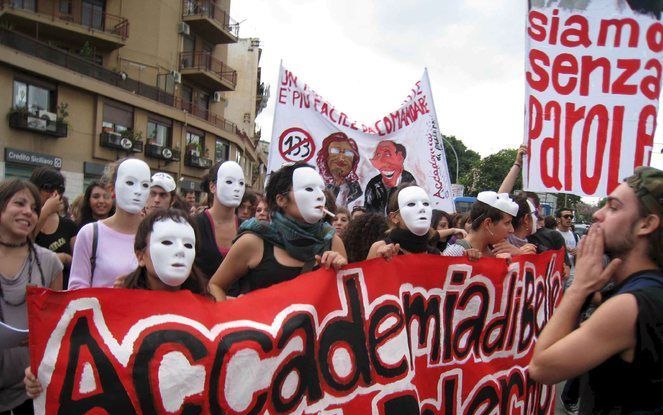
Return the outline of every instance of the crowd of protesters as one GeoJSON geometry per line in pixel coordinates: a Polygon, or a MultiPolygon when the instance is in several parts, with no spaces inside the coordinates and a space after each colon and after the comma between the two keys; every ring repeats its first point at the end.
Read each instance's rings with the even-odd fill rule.
{"type": "MultiPolygon", "coordinates": [[[[175,180],[165,172],[152,173],[148,165],[138,159],[125,159],[109,165],[102,180],[93,183],[63,212],[64,177],[54,168],[37,168],[29,181],[13,179],[0,183],[0,321],[17,328],[27,328],[26,284],[69,290],[91,287],[118,287],[153,290],[188,290],[220,302],[283,282],[320,267],[337,269],[362,260],[390,261],[394,256],[416,254],[464,256],[473,261],[486,257],[510,258],[564,248],[567,272],[576,269],[563,302],[539,340],[532,365],[532,377],[549,384],[588,373],[589,379],[569,404],[580,404],[582,413],[663,409],[663,329],[663,287],[661,234],[663,171],[642,167],[610,196],[606,205],[594,215],[595,222],[584,242],[571,230],[573,210],[562,206],[553,220],[542,217],[536,193],[511,194],[526,151],[522,146],[510,171],[498,191],[481,191],[468,213],[460,214],[435,210],[427,191],[413,183],[399,183],[392,191],[383,213],[355,204],[351,211],[335,204],[336,200],[317,171],[305,163],[287,164],[270,175],[264,194],[247,188],[241,166],[231,161],[213,165],[203,183],[203,197],[198,203],[194,192],[177,193],[175,180]],[[604,288],[612,277],[615,286],[583,326],[578,327],[578,317],[587,298],[604,288]],[[608,376],[620,376],[620,385],[628,384],[628,392],[618,392],[608,376]],[[612,261],[605,267],[604,256],[612,261]]],[[[0,414],[32,413],[31,398],[42,392],[40,384],[30,371],[27,346],[1,350],[0,414]]]]}

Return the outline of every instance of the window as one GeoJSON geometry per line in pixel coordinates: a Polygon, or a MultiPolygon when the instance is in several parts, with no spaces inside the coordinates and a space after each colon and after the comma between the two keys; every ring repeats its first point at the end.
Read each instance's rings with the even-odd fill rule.
{"type": "Polygon", "coordinates": [[[228,161],[229,157],[229,151],[230,147],[228,142],[225,140],[217,137],[215,144],[215,162],[228,161]]]}
{"type": "Polygon", "coordinates": [[[153,120],[149,119],[147,126],[147,134],[148,144],[152,144],[164,147],[168,147],[171,140],[171,135],[172,127],[160,121],[153,120]]]}
{"type": "Polygon", "coordinates": [[[235,155],[235,160],[244,170],[244,158],[242,150],[238,149],[237,148],[235,155]]]}
{"type": "Polygon", "coordinates": [[[121,133],[133,127],[133,108],[114,102],[105,101],[104,104],[102,128],[104,132],[114,132],[121,133]]]}
{"type": "Polygon", "coordinates": [[[203,134],[187,130],[186,133],[186,140],[187,150],[193,155],[199,157],[203,156],[204,150],[204,136],[203,134]]]}
{"type": "Polygon", "coordinates": [[[60,17],[67,17],[72,15],[72,1],[70,0],[60,0],[59,5],[59,11],[63,16],[60,17]]]}
{"type": "Polygon", "coordinates": [[[202,91],[199,91],[197,95],[197,106],[202,109],[206,111],[210,110],[209,109],[210,94],[209,96],[209,94],[202,91]]]}
{"type": "Polygon", "coordinates": [[[103,30],[105,0],[82,0],[82,24],[89,27],[96,29],[103,30]]]}
{"type": "Polygon", "coordinates": [[[27,108],[31,113],[36,114],[41,110],[52,112],[56,112],[55,103],[55,89],[42,85],[37,85],[26,81],[18,80],[14,80],[14,87],[13,106],[19,108],[27,108]]]}

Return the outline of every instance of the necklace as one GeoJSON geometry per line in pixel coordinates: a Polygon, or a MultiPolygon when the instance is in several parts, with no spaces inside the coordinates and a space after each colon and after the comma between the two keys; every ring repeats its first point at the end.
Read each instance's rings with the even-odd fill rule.
{"type": "MultiPolygon", "coordinates": [[[[26,286],[32,283],[32,271],[33,265],[35,262],[38,267],[41,279],[41,286],[45,286],[45,279],[39,258],[38,257],[36,251],[32,245],[30,245],[28,254],[27,263],[28,268],[27,270],[28,274],[26,286]]],[[[5,304],[16,307],[23,305],[26,301],[27,295],[27,291],[23,294],[23,298],[19,301],[15,303],[10,301],[6,299],[0,282],[0,297],[5,304]]],[[[0,308],[0,320],[2,320],[2,313],[0,308]]],[[[19,279],[22,272],[23,272],[24,267],[19,273],[19,279]]]]}
{"type": "Polygon", "coordinates": [[[27,238],[25,241],[18,243],[7,243],[0,240],[0,245],[11,248],[19,248],[27,245],[28,241],[27,238]]]}

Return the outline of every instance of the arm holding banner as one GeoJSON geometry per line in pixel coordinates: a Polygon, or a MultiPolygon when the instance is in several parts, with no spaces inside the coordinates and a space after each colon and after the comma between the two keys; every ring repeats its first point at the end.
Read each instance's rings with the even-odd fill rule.
{"type": "Polygon", "coordinates": [[[213,295],[216,301],[225,301],[226,297],[225,288],[246,274],[252,266],[256,266],[260,261],[263,255],[263,242],[261,238],[254,234],[250,233],[245,233],[239,238],[235,242],[219,267],[210,280],[208,286],[210,294],[213,295]]]}
{"type": "Polygon", "coordinates": [[[510,193],[512,192],[519,174],[522,170],[523,161],[523,157],[527,152],[527,145],[522,144],[519,148],[517,152],[516,159],[513,164],[508,173],[501,184],[497,193],[510,193]]]}
{"type": "Polygon", "coordinates": [[[581,327],[577,328],[580,312],[587,298],[604,286],[622,261],[614,259],[604,270],[602,260],[604,242],[600,225],[596,224],[591,229],[589,235],[581,241],[579,247],[574,281],[565,294],[559,307],[545,327],[538,339],[529,369],[533,379],[541,383],[551,384],[580,375],[595,367],[612,356],[621,354],[623,359],[628,359],[630,352],[635,346],[635,328],[638,310],[635,298],[631,295],[618,295],[600,306],[596,311],[581,327]],[[580,349],[584,353],[576,353],[580,349]]]}
{"type": "Polygon", "coordinates": [[[322,255],[316,255],[316,261],[318,265],[328,270],[331,266],[337,271],[342,267],[348,264],[347,258],[347,254],[342,241],[338,235],[334,235],[332,242],[332,249],[323,253],[322,255]]]}

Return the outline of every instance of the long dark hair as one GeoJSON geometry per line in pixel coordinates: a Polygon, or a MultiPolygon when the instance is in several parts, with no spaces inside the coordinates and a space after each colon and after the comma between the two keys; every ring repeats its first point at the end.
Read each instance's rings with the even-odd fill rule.
{"type": "MultiPolygon", "coordinates": [[[[80,228],[81,227],[88,223],[94,222],[98,219],[95,219],[93,214],[89,200],[93,191],[95,187],[98,187],[108,191],[107,187],[99,181],[94,180],[90,183],[86,189],[82,200],[80,205],[78,218],[77,216],[76,221],[80,228]]],[[[115,204],[112,202],[111,208],[108,214],[108,217],[112,216],[115,212],[115,204]]]]}
{"type": "MultiPolygon", "coordinates": [[[[181,210],[169,208],[170,209],[159,209],[152,212],[141,221],[136,233],[134,245],[135,252],[144,252],[148,245],[148,240],[153,230],[154,224],[157,222],[170,219],[176,222],[188,224],[193,228],[196,235],[196,250],[198,250],[199,240],[197,229],[187,213],[181,210]]],[[[180,287],[180,290],[186,289],[196,294],[207,295],[207,286],[206,282],[198,268],[194,265],[189,276],[180,287]]],[[[135,270],[126,276],[123,286],[126,288],[137,289],[149,289],[147,271],[145,266],[138,266],[135,270]]]]}
{"type": "Polygon", "coordinates": [[[368,212],[350,221],[345,230],[342,239],[348,255],[348,263],[356,262],[365,260],[372,244],[379,240],[383,239],[388,227],[386,217],[379,213],[374,213],[368,212]]]}

